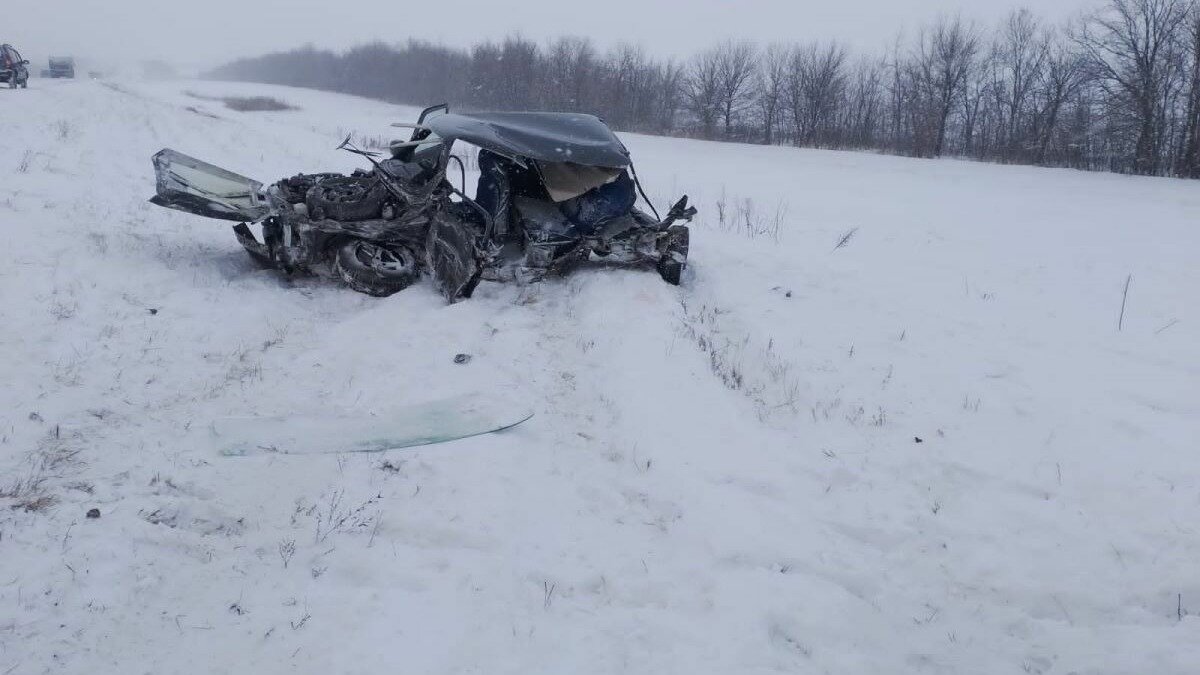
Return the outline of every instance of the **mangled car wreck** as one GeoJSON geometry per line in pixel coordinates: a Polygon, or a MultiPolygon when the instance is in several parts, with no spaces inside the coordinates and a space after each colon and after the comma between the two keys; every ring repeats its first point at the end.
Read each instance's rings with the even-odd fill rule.
{"type": "Polygon", "coordinates": [[[167,149],[153,156],[158,184],[154,204],[208,217],[236,221],[235,235],[255,260],[287,272],[332,273],[356,290],[381,297],[400,291],[427,274],[448,301],[470,296],[480,279],[534,281],[595,257],[616,264],[654,266],[665,281],[677,285],[688,255],[689,229],[681,224],[696,215],[684,196],[661,219],[640,188],[628,151],[607,125],[596,117],[582,114],[525,112],[454,114],[444,104],[424,110],[416,124],[394,124],[412,129],[410,140],[391,142],[389,158],[351,146],[348,138],[339,148],[364,156],[373,167],[346,175],[330,173],[297,175],[269,186],[167,149]],[[474,198],[466,195],[464,160],[451,153],[456,140],[478,147],[479,178],[474,198]],[[639,193],[655,215],[649,216],[635,206],[639,193]],[[461,177],[462,189],[455,187],[450,177],[461,177]],[[261,226],[261,242],[249,226],[261,226]]]}

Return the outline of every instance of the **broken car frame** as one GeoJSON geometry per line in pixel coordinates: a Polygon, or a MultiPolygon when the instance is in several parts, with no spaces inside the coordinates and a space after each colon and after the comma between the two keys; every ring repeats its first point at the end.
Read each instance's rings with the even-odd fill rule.
{"type": "Polygon", "coordinates": [[[442,104],[424,110],[416,123],[393,125],[413,129],[409,140],[390,143],[388,157],[352,146],[349,137],[338,147],[367,158],[373,169],[352,174],[302,174],[267,185],[165,148],[153,157],[158,182],[154,204],[208,217],[236,221],[235,235],[256,261],[291,273],[330,270],[356,290],[381,297],[402,290],[427,273],[448,301],[469,296],[480,280],[536,280],[593,258],[619,264],[654,266],[667,282],[678,284],[687,259],[690,231],[681,223],[696,215],[684,196],[662,219],[635,208],[638,193],[645,199],[627,150],[603,120],[585,114],[520,112],[455,114],[442,104]],[[451,151],[458,140],[479,148],[480,178],[473,198],[447,180],[448,169],[456,163],[465,184],[465,164],[451,151]],[[255,236],[250,225],[261,226],[261,240],[255,236]]]}

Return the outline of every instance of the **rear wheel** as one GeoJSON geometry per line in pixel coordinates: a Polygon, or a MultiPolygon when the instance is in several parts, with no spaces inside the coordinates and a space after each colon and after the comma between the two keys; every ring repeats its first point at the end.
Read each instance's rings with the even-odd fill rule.
{"type": "Polygon", "coordinates": [[[334,269],[340,278],[354,290],[377,297],[389,296],[410,286],[419,279],[419,270],[416,257],[411,250],[403,246],[388,246],[361,240],[353,240],[341,246],[335,254],[334,269]]]}

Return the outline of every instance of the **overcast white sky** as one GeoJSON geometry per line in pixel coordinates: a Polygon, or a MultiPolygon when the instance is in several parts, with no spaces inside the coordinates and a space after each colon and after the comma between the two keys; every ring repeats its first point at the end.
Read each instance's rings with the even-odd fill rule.
{"type": "Polygon", "coordinates": [[[537,40],[565,34],[590,36],[602,47],[626,41],[644,44],[654,54],[686,56],[725,37],[751,38],[766,42],[838,38],[861,50],[881,50],[901,28],[908,28],[943,13],[957,13],[990,24],[1015,6],[1025,6],[1050,19],[1061,20],[1103,0],[840,0],[590,0],[586,3],[564,0],[348,0],[39,0],[9,5],[0,28],[0,42],[12,42],[39,66],[47,54],[75,54],[90,60],[130,62],[143,58],[156,58],[197,67],[209,67],[231,58],[306,45],[338,49],[378,38],[391,42],[418,36],[459,46],[516,32],[537,40]]]}

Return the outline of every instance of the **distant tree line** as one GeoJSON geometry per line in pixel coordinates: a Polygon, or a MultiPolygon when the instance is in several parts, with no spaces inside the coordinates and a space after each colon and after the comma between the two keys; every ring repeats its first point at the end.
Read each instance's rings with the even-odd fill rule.
{"type": "Polygon", "coordinates": [[[623,45],[601,52],[587,38],[560,38],[544,45],[516,36],[463,50],[414,40],[402,45],[370,44],[339,53],[307,48],[236,61],[210,72],[210,77],[315,88],[411,104],[447,101],[466,109],[591,111],[621,130],[806,147],[868,149],[921,157],[955,156],[1002,162],[1200,178],[1200,0],[1106,0],[1105,4],[1062,25],[1050,25],[1026,9],[1014,10],[996,26],[984,27],[959,17],[941,17],[896,40],[882,55],[856,57],[838,41],[764,45],[728,40],[684,61],[651,57],[639,46],[623,45]]]}

